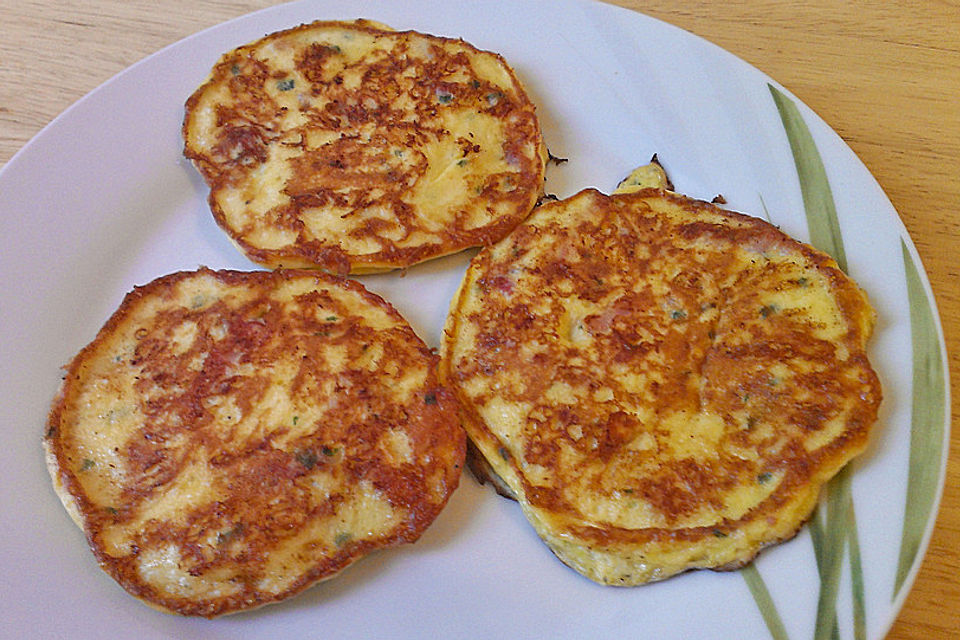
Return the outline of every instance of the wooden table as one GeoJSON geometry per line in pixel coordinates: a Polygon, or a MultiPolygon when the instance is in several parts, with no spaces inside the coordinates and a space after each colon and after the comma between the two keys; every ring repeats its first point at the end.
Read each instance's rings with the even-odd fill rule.
{"type": "MultiPolygon", "coordinates": [[[[953,427],[947,484],[933,539],[914,587],[889,637],[929,640],[960,637],[960,419],[960,209],[960,8],[954,0],[916,2],[809,0],[803,3],[783,3],[772,0],[734,0],[722,4],[708,0],[620,0],[616,2],[699,34],[746,60],[786,86],[830,124],[863,160],[889,196],[917,246],[936,295],[946,335],[952,373],[953,427]]],[[[45,125],[77,99],[139,59],[201,29],[277,2],[266,0],[18,0],[0,4],[0,166],[45,125]]]]}

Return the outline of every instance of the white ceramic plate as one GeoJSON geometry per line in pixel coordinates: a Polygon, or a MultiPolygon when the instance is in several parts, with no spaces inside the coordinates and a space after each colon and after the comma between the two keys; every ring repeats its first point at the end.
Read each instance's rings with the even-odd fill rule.
{"type": "MultiPolygon", "coordinates": [[[[135,65],[77,103],[40,133],[0,173],[3,287],[2,294],[2,491],[0,636],[37,638],[456,637],[810,638],[837,627],[842,637],[881,638],[895,617],[926,547],[943,481],[949,415],[943,340],[930,290],[906,231],[880,188],[846,145],[815,115],[759,71],[699,38],[636,13],[580,0],[347,2],[298,2],[253,14],[193,36],[135,65]],[[47,408],[59,382],[60,368],[91,338],[129,289],[168,272],[199,266],[253,269],[215,226],[205,204],[206,188],[181,153],[182,105],[221,52],[281,28],[316,19],[362,17],[441,35],[457,36],[507,57],[537,102],[550,150],[570,162],[549,169],[547,191],[563,197],[590,185],[609,191],[631,169],[657,153],[680,191],[706,200],[721,193],[733,209],[764,215],[797,238],[810,238],[797,167],[773,93],[780,90],[808,128],[832,189],[850,272],[869,293],[880,317],[871,356],[885,386],[885,400],[873,445],[854,468],[852,491],[857,538],[856,570],[844,552],[835,598],[828,589],[818,610],[822,582],[809,526],[795,540],[766,551],[748,573],[693,572],[646,587],[623,589],[596,586],[559,563],[536,537],[516,506],[466,478],[440,518],[417,544],[366,558],[338,577],[280,605],[213,621],[186,619],[155,612],[127,595],[101,571],[51,489],[40,448],[47,408]],[[928,469],[926,481],[909,470],[928,469]]],[[[406,274],[366,277],[363,282],[395,303],[429,345],[437,345],[448,303],[469,256],[463,255],[412,268],[406,274]]]]}

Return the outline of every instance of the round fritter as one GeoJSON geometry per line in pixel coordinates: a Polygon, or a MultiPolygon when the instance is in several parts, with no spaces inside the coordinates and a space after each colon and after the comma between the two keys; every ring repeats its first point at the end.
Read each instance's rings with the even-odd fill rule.
{"type": "Polygon", "coordinates": [[[393,308],[357,283],[314,271],[241,272],[204,270],[171,274],[131,291],[94,340],[73,359],[51,411],[44,444],[54,484],[66,508],[83,529],[100,566],[133,595],[164,611],[211,617],[278,601],[336,573],[372,550],[416,540],[439,513],[458,484],[466,444],[452,394],[437,382],[437,359],[393,308]]]}
{"type": "Polygon", "coordinates": [[[663,191],[650,189],[611,197],[589,189],[565,201],[542,205],[505,240],[480,252],[471,263],[446,323],[440,379],[451,386],[461,403],[465,427],[481,461],[476,470],[491,469],[519,503],[541,537],[565,563],[597,582],[630,586],[660,579],[690,568],[733,568],[750,561],[763,546],[792,537],[813,510],[822,484],[865,447],[882,396],[864,349],[875,319],[865,295],[828,256],[790,238],[766,222],[663,191]]]}
{"type": "Polygon", "coordinates": [[[188,100],[183,128],[186,152],[210,187],[209,201],[216,221],[251,259],[268,267],[319,267],[342,274],[398,268],[499,240],[528,215],[543,191],[545,151],[535,108],[511,68],[499,55],[477,49],[463,41],[412,32],[394,32],[365,21],[352,22],[317,22],[273,34],[224,54],[207,80],[188,100]]]}

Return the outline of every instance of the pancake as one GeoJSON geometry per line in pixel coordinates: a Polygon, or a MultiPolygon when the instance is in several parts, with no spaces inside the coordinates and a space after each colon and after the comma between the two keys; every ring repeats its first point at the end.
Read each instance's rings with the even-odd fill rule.
{"type": "Polygon", "coordinates": [[[130,292],[93,341],[72,360],[51,411],[44,443],[54,486],[71,516],[83,530],[99,565],[129,593],[162,611],[211,617],[279,601],[337,573],[373,550],[416,541],[437,516],[458,484],[466,444],[452,394],[437,382],[437,358],[390,305],[355,282],[316,271],[236,272],[203,270],[170,274],[130,292]]]}
{"type": "Polygon", "coordinates": [[[542,194],[546,153],[535,108],[512,69],[500,55],[475,48],[464,41],[407,31],[397,32],[368,21],[318,22],[278,32],[224,54],[203,84],[188,98],[183,126],[184,151],[210,187],[209,202],[215,220],[250,259],[267,267],[317,267],[341,274],[390,270],[499,240],[528,215],[542,194]]]}
{"type": "Polygon", "coordinates": [[[608,196],[589,188],[566,200],[542,205],[504,240],[476,254],[451,305],[442,343],[440,378],[457,394],[479,477],[494,474],[504,494],[515,497],[538,534],[564,563],[598,583],[627,586],[663,579],[692,568],[731,569],[750,562],[762,548],[793,536],[813,511],[822,485],[866,447],[882,393],[865,351],[875,318],[864,292],[826,255],[789,237],[767,222],[652,187],[631,192],[608,196]]]}

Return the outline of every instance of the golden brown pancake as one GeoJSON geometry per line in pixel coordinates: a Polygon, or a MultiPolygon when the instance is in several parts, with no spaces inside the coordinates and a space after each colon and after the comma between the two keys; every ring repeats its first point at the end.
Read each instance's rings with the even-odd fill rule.
{"type": "Polygon", "coordinates": [[[318,22],[274,33],[225,54],[214,67],[209,78],[187,101],[183,132],[186,152],[210,187],[209,202],[216,221],[249,258],[268,267],[319,267],[342,274],[394,269],[499,240],[529,214],[542,192],[546,154],[535,109],[512,69],[500,55],[479,50],[464,41],[407,31],[396,32],[367,21],[349,22],[318,22]]]}
{"type": "Polygon", "coordinates": [[[44,443],[54,485],[69,513],[83,530],[101,567],[130,593],[162,611],[211,617],[279,601],[333,575],[373,550],[416,541],[442,509],[459,480],[465,445],[452,394],[437,382],[437,358],[390,305],[355,282],[314,271],[241,272],[200,270],[167,275],[132,291],[94,339],[69,363],[60,393],[54,402],[44,443]]]}
{"type": "Polygon", "coordinates": [[[827,255],[790,238],[766,222],[656,188],[610,196],[588,189],[566,200],[542,205],[504,240],[481,251],[471,262],[448,317],[442,348],[441,379],[453,388],[462,406],[464,424],[481,465],[498,476],[506,494],[514,496],[537,532],[561,560],[592,580],[611,585],[634,585],[665,578],[690,568],[733,568],[749,562],[763,547],[792,537],[814,508],[821,486],[865,448],[882,393],[865,351],[875,316],[863,292],[827,255]]]}

